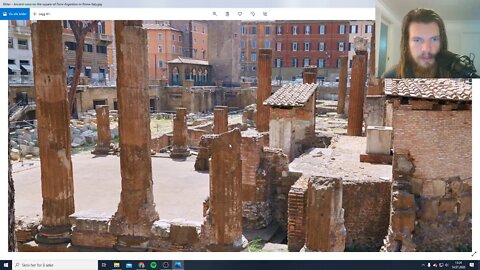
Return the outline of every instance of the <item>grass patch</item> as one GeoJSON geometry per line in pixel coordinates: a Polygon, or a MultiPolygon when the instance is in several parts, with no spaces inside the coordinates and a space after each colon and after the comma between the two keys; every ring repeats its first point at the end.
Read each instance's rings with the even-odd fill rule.
{"type": "Polygon", "coordinates": [[[256,238],[248,243],[248,250],[251,252],[262,252],[262,249],[265,243],[264,242],[261,238],[256,238]]]}

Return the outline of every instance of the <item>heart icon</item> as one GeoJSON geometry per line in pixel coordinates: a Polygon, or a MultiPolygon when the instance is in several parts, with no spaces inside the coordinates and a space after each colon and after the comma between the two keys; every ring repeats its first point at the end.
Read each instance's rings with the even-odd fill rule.
{"type": "Polygon", "coordinates": [[[238,15],[241,16],[242,16],[242,12],[238,12],[238,15]]]}

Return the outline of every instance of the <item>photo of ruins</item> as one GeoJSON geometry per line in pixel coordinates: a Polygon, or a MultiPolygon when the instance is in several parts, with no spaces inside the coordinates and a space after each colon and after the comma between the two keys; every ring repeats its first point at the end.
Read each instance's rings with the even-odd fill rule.
{"type": "Polygon", "coordinates": [[[27,252],[46,251],[105,251],[180,252],[190,251],[373,252],[472,251],[472,90],[471,79],[379,79],[375,74],[375,21],[184,21],[9,21],[9,240],[9,251],[27,252]]]}

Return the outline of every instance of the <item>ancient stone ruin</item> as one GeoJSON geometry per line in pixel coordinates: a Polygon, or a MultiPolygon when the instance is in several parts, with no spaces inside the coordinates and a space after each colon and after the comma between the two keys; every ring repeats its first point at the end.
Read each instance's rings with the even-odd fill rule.
{"type": "MultiPolygon", "coordinates": [[[[361,41],[353,62],[351,88],[347,88],[346,58],[340,58],[341,76],[337,92],[338,103],[328,106],[320,102],[321,87],[317,82],[317,66],[304,67],[303,81],[272,88],[271,75],[272,49],[260,49],[258,65],[258,85],[254,105],[238,111],[225,99],[221,102],[202,101],[194,106],[207,112],[198,118],[181,98],[176,101],[174,114],[150,114],[147,69],[141,68],[147,65],[146,34],[140,21],[115,21],[118,70],[116,93],[118,110],[109,110],[109,105],[97,106],[94,120],[85,116],[83,125],[95,123],[98,137],[93,153],[88,152],[96,161],[115,160],[119,164],[118,192],[113,213],[103,212],[95,208],[75,210],[74,193],[74,169],[76,156],[72,156],[72,136],[80,135],[70,127],[60,22],[56,21],[39,21],[32,24],[38,130],[21,130],[23,138],[37,133],[40,158],[42,215],[29,222],[20,221],[17,225],[17,250],[22,251],[249,251],[252,241],[260,240],[264,245],[275,243],[280,250],[296,252],[387,251],[454,251],[472,244],[472,88],[468,82],[448,79],[429,80],[413,79],[376,81],[371,94],[366,93],[367,56],[361,41]],[[167,202],[154,191],[162,177],[172,182],[160,184],[161,189],[171,189],[176,208],[197,190],[180,185],[188,180],[204,181],[205,195],[198,204],[183,206],[201,212],[201,218],[191,221],[182,217],[187,214],[179,211],[178,218],[169,219],[156,207],[167,202]],[[152,136],[152,119],[166,121],[172,130],[152,136]],[[118,116],[118,156],[112,155],[112,120],[118,116]],[[156,168],[154,163],[171,162],[167,171],[156,168]],[[177,170],[178,165],[186,165],[189,169],[177,170]]],[[[202,92],[202,99],[209,99],[207,94],[202,92]]]]}

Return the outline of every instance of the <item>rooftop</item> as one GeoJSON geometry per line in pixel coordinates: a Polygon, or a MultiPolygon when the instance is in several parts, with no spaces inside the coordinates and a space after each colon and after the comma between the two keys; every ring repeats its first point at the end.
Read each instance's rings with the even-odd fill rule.
{"type": "Polygon", "coordinates": [[[168,61],[169,64],[183,64],[181,63],[187,64],[204,65],[209,65],[208,61],[193,59],[192,58],[176,57],[178,58],[168,61]]]}
{"type": "Polygon", "coordinates": [[[385,94],[388,96],[393,96],[410,97],[426,99],[450,100],[461,101],[472,101],[472,86],[466,83],[465,80],[453,79],[385,79],[385,94]]]}
{"type": "Polygon", "coordinates": [[[302,107],[308,100],[313,94],[317,88],[318,84],[290,84],[283,86],[279,89],[272,95],[263,103],[265,105],[283,107],[302,107]]]}
{"type": "Polygon", "coordinates": [[[143,24],[143,29],[152,30],[169,30],[181,32],[181,31],[175,28],[168,25],[152,24],[143,24]]]}

